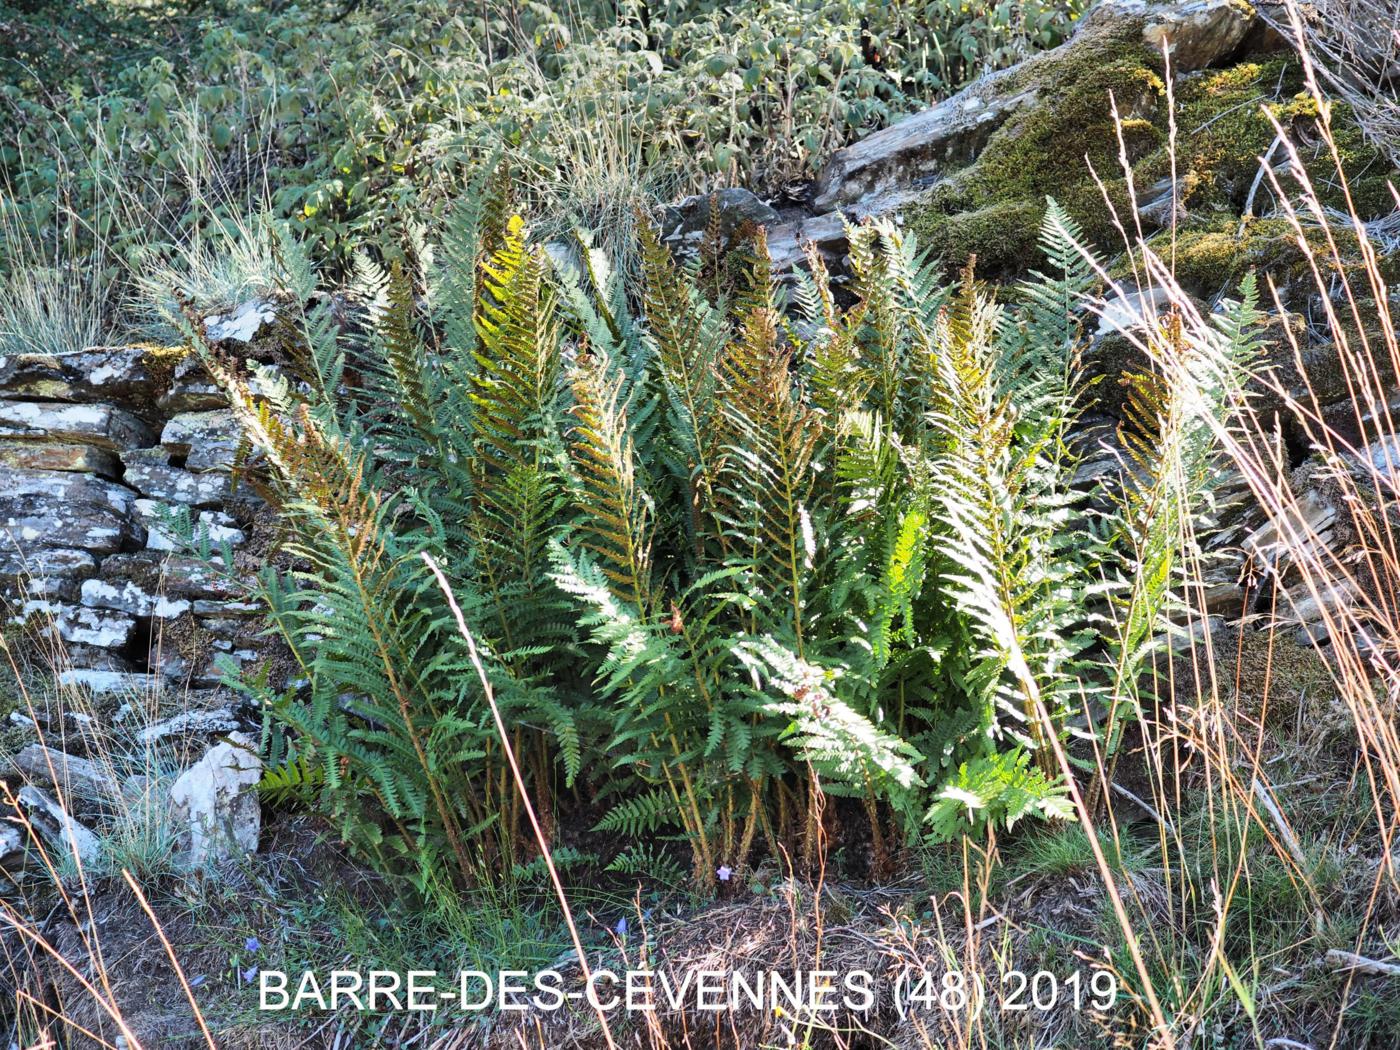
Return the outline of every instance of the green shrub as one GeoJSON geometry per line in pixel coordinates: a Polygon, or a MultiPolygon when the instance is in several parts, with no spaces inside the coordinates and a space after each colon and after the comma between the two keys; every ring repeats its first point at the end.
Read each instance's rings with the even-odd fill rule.
{"type": "Polygon", "coordinates": [[[298,224],[319,257],[344,268],[357,250],[439,216],[483,158],[506,151],[536,213],[555,225],[609,229],[633,207],[729,179],[769,189],[812,174],[827,152],[945,93],[972,75],[1060,41],[1081,6],[1080,0],[1043,0],[973,12],[947,0],[874,7],[845,0],[775,0],[734,8],[708,3],[581,5],[567,15],[547,5],[459,5],[440,0],[417,0],[388,9],[338,0],[191,8],[193,14],[84,0],[71,10],[17,19],[29,64],[6,65],[0,86],[0,175],[5,208],[33,234],[47,234],[56,221],[99,232],[117,267],[146,267],[153,242],[170,245],[265,208],[298,224]],[[87,74],[67,58],[73,47],[101,36],[126,60],[87,74]],[[189,203],[201,197],[219,202],[213,214],[189,203]],[[192,170],[191,157],[209,154],[204,175],[192,170]]]}

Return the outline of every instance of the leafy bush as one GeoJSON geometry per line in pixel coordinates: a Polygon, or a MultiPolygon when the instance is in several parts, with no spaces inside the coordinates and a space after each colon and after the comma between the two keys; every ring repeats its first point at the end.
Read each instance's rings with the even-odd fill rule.
{"type": "Polygon", "coordinates": [[[461,6],[440,0],[413,0],[392,10],[337,0],[196,10],[205,17],[138,15],[123,5],[85,1],[71,12],[18,19],[27,54],[41,64],[8,66],[0,87],[0,176],[5,206],[30,232],[48,234],[55,222],[75,225],[112,250],[115,266],[148,267],[152,250],[266,208],[299,224],[321,257],[345,266],[356,250],[440,214],[482,158],[505,149],[539,212],[558,224],[603,229],[633,206],[728,178],[770,188],[810,174],[826,152],[945,92],[974,74],[1060,40],[1081,5],[1078,0],[1040,0],[975,13],[947,0],[874,8],[848,1],[780,0],[734,9],[710,3],[583,5],[568,15],[546,4],[461,6]],[[83,77],[62,46],[44,47],[51,21],[59,38],[124,40],[134,60],[149,39],[164,51],[83,77]],[[199,198],[216,200],[213,210],[188,207],[199,198]]]}
{"type": "MultiPolygon", "coordinates": [[[[365,341],[339,339],[326,306],[306,316],[297,387],[266,369],[249,381],[233,363],[208,357],[269,468],[271,489],[291,530],[291,570],[265,569],[259,584],[274,624],[292,648],[305,680],[281,694],[247,681],[271,711],[279,760],[315,764],[325,776],[302,778],[353,841],[374,852],[387,842],[430,872],[445,850],[467,880],[522,851],[521,816],[475,676],[422,555],[429,552],[453,578],[473,632],[487,644],[491,677],[539,803],[565,808],[573,791],[607,807],[598,827],[636,837],[676,831],[689,843],[702,886],[719,866],[741,867],[756,845],[815,851],[825,795],[849,795],[865,807],[879,860],[889,813],[905,836],[951,837],[977,823],[1068,812],[1052,744],[1090,693],[1126,696],[1161,633],[1162,594],[1141,595],[1126,583],[1134,554],[1070,484],[1077,461],[1066,440],[1079,391],[1077,306],[1094,282],[1063,213],[1052,206],[1044,239],[1057,277],[1037,277],[1002,307],[967,274],[957,290],[944,289],[892,225],[851,229],[854,305],[839,308],[820,260],[797,282],[791,319],[779,308],[760,233],[745,266],[678,268],[645,225],[639,288],[610,273],[603,255],[581,243],[573,263],[549,257],[480,192],[458,207],[426,289],[431,315],[419,318],[407,272],[363,270],[374,330],[365,341]],[[1124,615],[1103,617],[1105,594],[1124,615]]],[[[1222,341],[1242,345],[1252,313],[1228,313],[1222,341]]],[[[1119,527],[1140,543],[1165,527],[1124,516],[1119,527]]],[[[1180,485],[1180,471],[1160,467],[1142,484],[1180,485]]],[[[1209,436],[1181,426],[1196,457],[1209,436]]]]}

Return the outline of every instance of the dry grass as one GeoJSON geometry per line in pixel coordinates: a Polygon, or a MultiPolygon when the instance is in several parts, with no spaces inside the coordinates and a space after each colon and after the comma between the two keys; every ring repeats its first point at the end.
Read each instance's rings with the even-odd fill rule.
{"type": "Polygon", "coordinates": [[[1389,152],[1396,165],[1400,165],[1400,61],[1400,9],[1385,0],[1314,0],[1310,3],[1286,5],[1283,18],[1266,7],[1261,13],[1292,40],[1302,39],[1319,72],[1333,92],[1353,106],[1359,120],[1373,142],[1389,152]]]}

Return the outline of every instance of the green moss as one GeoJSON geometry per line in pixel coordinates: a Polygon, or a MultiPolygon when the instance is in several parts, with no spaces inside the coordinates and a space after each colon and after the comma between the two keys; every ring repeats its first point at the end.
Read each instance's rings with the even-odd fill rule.
{"type": "MultiPolygon", "coordinates": [[[[1250,269],[1266,270],[1280,287],[1306,275],[1307,262],[1292,226],[1286,219],[1252,219],[1243,224],[1243,233],[1238,220],[1229,215],[1225,220],[1204,228],[1187,229],[1178,233],[1174,257],[1177,279],[1186,291],[1207,298],[1221,292],[1234,292],[1250,269]]],[[[1152,247],[1165,259],[1171,260],[1170,233],[1162,233],[1151,240],[1152,247]]]]}
{"type": "MultiPolygon", "coordinates": [[[[1111,255],[1124,243],[1113,214],[1133,232],[1133,199],[1145,203],[1175,174],[1188,219],[1176,246],[1179,275],[1188,291],[1207,296],[1236,285],[1251,267],[1292,278],[1306,276],[1306,261],[1287,222],[1251,219],[1241,237],[1239,219],[1259,171],[1259,158],[1271,149],[1278,125],[1286,131],[1324,205],[1341,209],[1345,204],[1332,156],[1320,133],[1318,105],[1305,93],[1300,64],[1287,52],[1183,77],[1175,87],[1175,164],[1172,147],[1172,120],[1155,57],[1136,40],[1104,36],[1063,55],[1047,54],[1027,63],[1001,90],[1003,99],[1034,89],[1041,100],[1009,119],[990,139],[978,159],[937,187],[907,219],[922,243],[955,268],[975,254],[983,276],[1009,275],[1036,264],[1038,231],[1046,197],[1053,197],[1080,223],[1087,239],[1111,255]],[[1122,154],[1132,170],[1132,193],[1123,171],[1122,154]]],[[[1346,106],[1335,104],[1331,114],[1333,138],[1362,218],[1388,213],[1394,205],[1387,183],[1396,175],[1382,153],[1367,143],[1346,106]]],[[[1255,211],[1263,210],[1271,194],[1267,182],[1256,189],[1255,211]]],[[[1280,146],[1275,163],[1286,156],[1280,146]]]]}
{"type": "Polygon", "coordinates": [[[975,163],[937,188],[923,207],[910,216],[910,227],[923,243],[954,266],[976,253],[981,273],[1011,272],[1033,262],[1046,197],[1055,197],[1085,228],[1092,240],[1112,233],[1111,220],[1089,166],[1108,182],[1110,196],[1126,196],[1118,159],[1119,141],[1108,100],[1112,95],[1122,119],[1123,139],[1130,159],[1138,159],[1157,147],[1162,135],[1157,125],[1165,88],[1141,45],[1106,36],[1068,56],[1047,56],[1026,66],[1004,89],[1011,95],[1034,87],[1042,96],[1053,87],[1057,95],[1049,105],[1044,98],[997,130],[975,163]]]}
{"type": "Polygon", "coordinates": [[[164,388],[168,388],[177,367],[183,359],[193,352],[191,347],[184,345],[165,345],[152,343],[141,346],[142,351],[141,360],[158,384],[164,388]]]}
{"type": "Polygon", "coordinates": [[[1044,206],[1025,200],[1010,200],[975,209],[944,216],[917,229],[920,242],[939,257],[961,265],[975,255],[979,273],[1008,271],[1015,268],[1034,253],[1039,228],[1044,212],[1044,206]]]}
{"type": "MultiPolygon", "coordinates": [[[[1207,72],[1184,81],[1179,99],[1177,168],[1182,184],[1182,202],[1187,209],[1220,208],[1237,213],[1259,168],[1259,157],[1268,151],[1277,132],[1262,106],[1275,96],[1291,97],[1301,85],[1297,63],[1282,55],[1263,63],[1247,62],[1225,70],[1207,72]]],[[[1292,123],[1292,109],[1301,104],[1297,99],[1288,105],[1269,104],[1268,109],[1285,129],[1292,123]]],[[[1155,168],[1170,172],[1170,157],[1153,158],[1155,168]]]]}
{"type": "MultiPolygon", "coordinates": [[[[1207,300],[1220,293],[1233,294],[1249,270],[1267,275],[1286,300],[1295,285],[1310,291],[1316,286],[1308,256],[1299,242],[1297,230],[1288,218],[1251,218],[1242,222],[1233,215],[1218,213],[1210,219],[1190,221],[1178,230],[1174,255],[1176,277],[1183,290],[1207,300]]],[[[1330,232],[1341,259],[1340,271],[1359,288],[1367,286],[1359,240],[1354,233],[1338,224],[1330,232]]],[[[1302,226],[1309,250],[1325,272],[1340,269],[1332,259],[1327,233],[1321,227],[1302,226]]],[[[1162,259],[1170,261],[1173,257],[1170,232],[1162,231],[1147,242],[1162,259]]],[[[1382,274],[1392,283],[1400,269],[1400,258],[1381,259],[1382,274]]],[[[1115,276],[1128,277],[1128,266],[1121,264],[1115,268],[1115,276]]]]}
{"type": "MultiPolygon", "coordinates": [[[[1400,187],[1400,173],[1395,170],[1386,153],[1368,142],[1350,106],[1336,102],[1329,113],[1331,131],[1357,214],[1364,219],[1385,215],[1396,207],[1395,197],[1390,187],[1393,182],[1400,187]]],[[[1324,204],[1345,209],[1345,197],[1336,177],[1335,164],[1325,152],[1320,161],[1309,165],[1309,172],[1324,204]]]]}
{"type": "Polygon", "coordinates": [[[136,344],[142,352],[142,361],[149,367],[159,367],[166,364],[173,366],[192,352],[192,348],[187,345],[167,345],[156,343],[136,344]]]}

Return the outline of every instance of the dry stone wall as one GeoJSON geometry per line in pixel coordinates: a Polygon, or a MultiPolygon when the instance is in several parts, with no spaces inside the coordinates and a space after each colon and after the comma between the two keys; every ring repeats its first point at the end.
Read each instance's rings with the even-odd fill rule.
{"type": "Polygon", "coordinates": [[[195,356],[177,350],[136,346],[92,349],[61,355],[26,354],[0,358],[0,595],[11,630],[63,643],[37,648],[58,653],[61,680],[105,695],[178,686],[182,691],[211,689],[219,681],[218,656],[245,663],[259,656],[255,612],[233,575],[188,555],[170,525],[172,514],[187,513],[195,530],[207,533],[214,547],[243,551],[262,504],[247,488],[235,486],[232,473],[240,440],[238,424],[195,356]]]}

